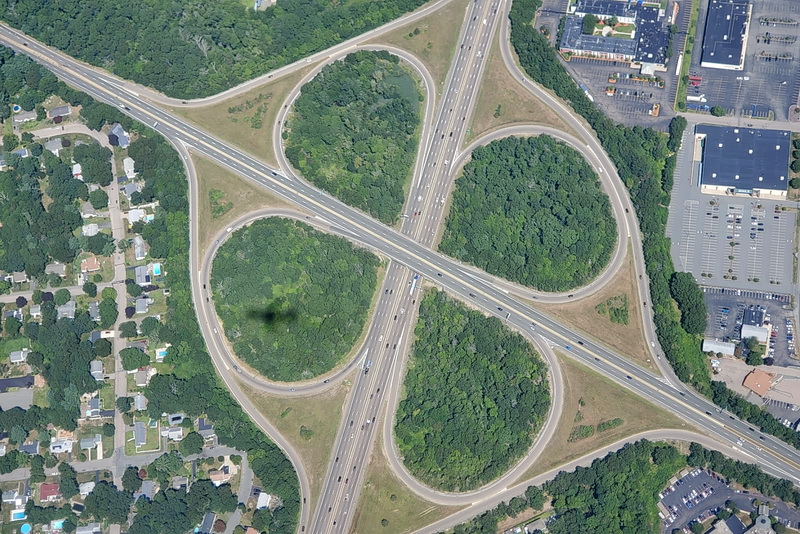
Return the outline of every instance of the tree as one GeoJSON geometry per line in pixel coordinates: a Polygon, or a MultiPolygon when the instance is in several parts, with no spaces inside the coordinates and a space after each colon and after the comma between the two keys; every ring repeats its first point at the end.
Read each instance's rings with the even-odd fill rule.
{"type": "Polygon", "coordinates": [[[790,180],[790,187],[795,189],[799,189],[800,187],[800,177],[795,177],[790,180]]]}
{"type": "Polygon", "coordinates": [[[98,189],[93,191],[89,194],[89,201],[92,205],[94,209],[98,210],[102,210],[107,208],[109,203],[109,199],[107,193],[102,189],[98,189]]]}
{"type": "Polygon", "coordinates": [[[56,306],[61,306],[65,304],[71,300],[71,295],[68,289],[64,288],[60,288],[55,294],[54,299],[56,306]]]}
{"type": "Polygon", "coordinates": [[[17,307],[17,308],[21,308],[25,307],[28,303],[27,299],[23,296],[20,296],[16,298],[15,303],[17,307]]]}
{"type": "Polygon", "coordinates": [[[102,290],[101,295],[101,296],[103,300],[108,300],[115,301],[117,297],[117,291],[112,287],[107,287],[102,290]]]}
{"type": "Polygon", "coordinates": [[[41,304],[42,300],[42,291],[39,289],[35,289],[32,294],[32,299],[33,303],[37,305],[41,304]]]}
{"type": "Polygon", "coordinates": [[[713,106],[710,111],[711,115],[717,117],[722,117],[726,115],[727,115],[726,109],[720,106],[713,106]]]}
{"type": "Polygon", "coordinates": [[[583,17],[582,24],[582,33],[586,35],[594,35],[595,27],[598,22],[598,18],[592,14],[588,14],[583,17]]]}
{"type": "Polygon", "coordinates": [[[10,316],[4,321],[3,329],[6,333],[8,337],[13,338],[18,337],[22,324],[16,317],[10,316]]]}
{"type": "Polygon", "coordinates": [[[139,297],[142,293],[142,289],[140,285],[132,281],[128,281],[126,284],[126,289],[128,294],[132,297],[139,297]]]}
{"type": "Polygon", "coordinates": [[[84,504],[85,508],[82,516],[88,516],[100,521],[107,521],[113,524],[123,524],[127,522],[132,497],[130,491],[120,491],[116,486],[104,480],[97,483],[92,491],[86,498],[84,504]]]}
{"type": "Polygon", "coordinates": [[[693,534],[702,534],[705,532],[705,528],[703,524],[700,522],[696,521],[691,524],[691,525],[690,529],[693,534]]]}
{"type": "Polygon", "coordinates": [[[79,488],[77,480],[77,473],[73,467],[67,462],[62,462],[59,466],[60,481],[59,482],[59,490],[63,499],[68,500],[79,493],[79,488]]]}
{"type": "Polygon", "coordinates": [[[124,396],[126,397],[118,397],[116,400],[116,404],[117,410],[122,413],[126,413],[130,411],[132,407],[132,402],[130,397],[124,396]]]}
{"type": "Polygon", "coordinates": [[[100,338],[95,341],[93,345],[93,350],[96,357],[101,358],[108,356],[112,353],[113,349],[113,345],[108,339],[100,338]]]}
{"type": "Polygon", "coordinates": [[[688,333],[698,335],[703,333],[707,325],[707,310],[702,291],[697,284],[692,274],[681,272],[679,273],[674,273],[670,282],[670,292],[673,299],[677,302],[681,315],[681,324],[688,333]]]}
{"type": "Polygon", "coordinates": [[[161,326],[161,324],[156,317],[149,316],[141,321],[140,328],[143,335],[149,338],[152,336],[157,335],[158,331],[161,326]]]}
{"type": "MultiPolygon", "coordinates": [[[[118,313],[117,303],[114,300],[104,299],[100,303],[99,308],[101,321],[100,322],[100,326],[105,329],[109,328],[117,321],[118,313]]],[[[105,294],[105,289],[103,291],[105,294]]]]}
{"type": "Polygon", "coordinates": [[[31,457],[30,474],[30,481],[33,483],[37,483],[44,482],[46,479],[44,468],[45,462],[42,456],[37,454],[31,457]]]}
{"type": "Polygon", "coordinates": [[[104,423],[102,427],[102,434],[105,436],[109,437],[113,437],[115,433],[115,425],[112,423],[104,423]]]}
{"type": "Polygon", "coordinates": [[[218,533],[222,533],[224,532],[226,528],[226,524],[223,520],[219,519],[217,519],[214,523],[213,528],[213,532],[218,533]]]}
{"type": "Polygon", "coordinates": [[[135,307],[133,306],[127,306],[124,311],[125,317],[129,319],[132,318],[135,314],[135,307]]]}
{"type": "Polygon", "coordinates": [[[791,163],[790,167],[793,173],[800,173],[800,159],[796,159],[791,162],[791,163]]]}
{"type": "Polygon", "coordinates": [[[125,469],[122,477],[122,481],[123,489],[128,492],[132,493],[139,490],[142,484],[142,480],[139,476],[139,471],[136,467],[130,466],[125,469]]]}
{"type": "Polygon", "coordinates": [[[144,367],[148,365],[150,361],[149,357],[146,353],[139,349],[134,347],[122,349],[119,354],[122,362],[123,369],[129,371],[144,367]]]}
{"type": "Polygon", "coordinates": [[[619,23],[619,19],[615,16],[611,16],[606,22],[607,25],[611,27],[616,27],[619,23]]]}
{"type": "Polygon", "coordinates": [[[190,432],[179,442],[179,451],[185,456],[187,456],[201,453],[203,449],[204,441],[203,437],[198,432],[190,432]]]}
{"type": "Polygon", "coordinates": [[[84,283],[82,288],[85,294],[90,297],[93,298],[97,296],[97,285],[90,281],[84,283]]]}
{"type": "Polygon", "coordinates": [[[136,323],[133,321],[129,321],[120,324],[119,329],[120,335],[125,338],[133,338],[138,337],[138,331],[136,323]]]}

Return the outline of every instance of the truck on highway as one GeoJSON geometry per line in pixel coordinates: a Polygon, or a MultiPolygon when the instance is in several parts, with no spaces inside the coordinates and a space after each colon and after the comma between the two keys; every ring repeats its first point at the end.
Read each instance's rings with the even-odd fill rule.
{"type": "Polygon", "coordinates": [[[366,360],[364,367],[364,374],[366,375],[368,372],[371,366],[371,360],[366,360]]]}

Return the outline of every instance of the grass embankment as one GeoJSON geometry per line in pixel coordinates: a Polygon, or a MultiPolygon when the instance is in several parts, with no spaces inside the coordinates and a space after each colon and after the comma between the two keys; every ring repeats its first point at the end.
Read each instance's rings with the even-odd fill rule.
{"type": "Polygon", "coordinates": [[[499,43],[499,31],[493,41],[481,82],[478,96],[465,142],[468,142],[500,127],[518,124],[530,124],[550,126],[574,135],[573,131],[563,122],[553,110],[531,94],[525,87],[509,73],[503,61],[499,43]]]}
{"type": "Polygon", "coordinates": [[[365,250],[357,248],[343,239],[317,231],[302,223],[272,218],[258,221],[235,232],[220,248],[214,260],[211,282],[216,309],[237,356],[271,380],[288,381],[307,380],[330,370],[348,354],[364,329],[367,315],[377,284],[378,258],[365,250]]]}
{"type": "Polygon", "coordinates": [[[173,107],[171,111],[189,120],[205,130],[275,167],[279,166],[273,147],[273,125],[277,119],[277,115],[289,93],[314,66],[311,66],[260,86],[216,104],[199,108],[173,107]]]}
{"type": "Polygon", "coordinates": [[[523,481],[625,437],[648,430],[673,428],[682,429],[687,427],[680,419],[657,407],[601,375],[556,350],[564,378],[564,390],[563,411],[556,431],[537,461],[517,482],[523,481]],[[604,423],[612,428],[599,432],[598,426],[604,423]],[[617,424],[616,419],[620,419],[621,423],[617,424]],[[587,430],[590,425],[593,431],[587,430]],[[582,434],[588,436],[581,439],[582,434]]]}
{"type": "Polygon", "coordinates": [[[462,25],[460,23],[471,0],[452,0],[449,4],[426,17],[388,33],[369,42],[392,45],[412,53],[421,60],[437,84],[436,91],[440,91],[443,85],[452,60],[462,25]]]}
{"type": "Polygon", "coordinates": [[[311,488],[311,502],[315,503],[322,486],[336,435],[341,419],[341,414],[346,396],[352,386],[351,377],[339,384],[331,387],[322,393],[311,397],[287,398],[265,394],[243,384],[239,384],[255,406],[297,450],[303,461],[311,488]]]}

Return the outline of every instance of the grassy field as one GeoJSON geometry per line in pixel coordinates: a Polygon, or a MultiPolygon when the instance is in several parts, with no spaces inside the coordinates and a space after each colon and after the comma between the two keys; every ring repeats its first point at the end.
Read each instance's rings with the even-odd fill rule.
{"type": "Polygon", "coordinates": [[[379,437],[366,470],[365,481],[362,487],[358,505],[354,513],[351,533],[370,532],[404,533],[414,531],[455,512],[461,508],[437,505],[421,499],[408,489],[394,474],[383,452],[382,436],[379,437]],[[384,518],[387,522],[386,526],[381,526],[384,518]]]}
{"type": "Polygon", "coordinates": [[[632,255],[629,246],[626,260],[614,280],[603,288],[590,296],[575,302],[553,305],[544,305],[528,300],[531,304],[556,317],[561,321],[576,327],[644,367],[657,372],[655,364],[650,359],[643,331],[643,323],[640,307],[636,305],[638,301],[632,255]],[[612,322],[607,315],[601,315],[595,307],[606,302],[610,299],[621,295],[627,295],[629,320],[627,325],[612,322]]]}
{"type": "Polygon", "coordinates": [[[311,489],[311,498],[314,503],[319,494],[326,472],[336,433],[340,424],[341,415],[346,396],[352,385],[351,376],[341,383],[316,396],[299,398],[283,398],[258,392],[242,384],[242,388],[256,407],[292,444],[301,456],[307,472],[311,489]]]}
{"type": "Polygon", "coordinates": [[[217,104],[199,108],[191,108],[175,107],[170,109],[175,113],[191,121],[203,129],[232,144],[273,166],[277,166],[277,160],[273,148],[273,126],[279,110],[288,94],[314,66],[311,65],[292,74],[267,83],[217,104]]]}
{"type": "Polygon", "coordinates": [[[564,395],[563,410],[557,430],[541,455],[539,461],[528,470],[517,482],[523,481],[627,436],[648,430],[671,428],[682,429],[686,426],[680,419],[649,403],[608,379],[556,351],[564,377],[564,395]],[[595,425],[595,432],[589,437],[575,441],[568,441],[574,428],[580,425],[595,425]],[[597,424],[621,417],[623,423],[602,433],[596,430],[597,424]]]}
{"type": "Polygon", "coordinates": [[[465,139],[466,143],[500,127],[518,124],[528,124],[547,125],[572,134],[572,130],[547,106],[533,96],[518,82],[510,74],[505,67],[499,47],[499,35],[494,39],[483,76],[476,105],[471,119],[470,128],[465,139]]]}
{"type": "Polygon", "coordinates": [[[198,180],[199,210],[199,226],[200,254],[204,253],[206,247],[216,233],[240,216],[258,209],[271,207],[284,208],[292,206],[232,172],[203,157],[193,155],[192,159],[195,166],[198,180]],[[218,205],[230,204],[230,208],[215,218],[213,214],[212,197],[215,197],[218,205]],[[215,192],[221,192],[221,197],[215,192]]]}
{"type": "Polygon", "coordinates": [[[370,42],[375,43],[392,45],[412,53],[418,57],[424,64],[437,84],[437,92],[441,90],[451,62],[469,0],[454,0],[446,6],[426,17],[394,31],[381,36],[370,42]]]}

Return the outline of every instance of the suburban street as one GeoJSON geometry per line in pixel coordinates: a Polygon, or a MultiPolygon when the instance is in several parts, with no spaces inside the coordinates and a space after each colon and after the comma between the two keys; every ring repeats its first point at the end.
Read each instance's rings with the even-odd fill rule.
{"type": "MultiPolygon", "coordinates": [[[[508,2],[482,0],[470,3],[452,64],[437,108],[430,79],[422,65],[404,56],[420,73],[429,91],[418,166],[404,212],[421,214],[403,219],[399,229],[390,228],[295,176],[278,146],[281,169],[274,169],[155,105],[109,75],[52,50],[0,24],[0,42],[34,58],[72,86],[118,108],[164,135],[180,151],[188,170],[190,189],[191,274],[194,302],[204,339],[223,381],[251,418],[282,448],[297,469],[303,502],[299,526],[302,532],[348,532],[368,459],[373,450],[378,424],[382,424],[385,452],[396,475],[422,498],[446,505],[471,505],[467,509],[425,528],[425,532],[447,528],[472,516],[577,463],[571,464],[506,489],[536,459],[558,419],[561,377],[552,351],[554,347],[683,420],[704,434],[658,431],[646,434],[650,438],[690,439],[723,451],[727,455],[759,464],[766,472],[800,483],[800,451],[749,426],[688,389],[676,378],[658,350],[650,308],[640,236],[633,207],[614,166],[590,129],[552,94],[528,79],[516,65],[508,40],[508,2]],[[213,253],[231,231],[225,230],[199,258],[197,177],[189,156],[191,151],[215,161],[303,211],[267,210],[240,217],[230,228],[237,228],[263,216],[290,216],[336,234],[391,260],[364,343],[353,360],[329,378],[333,384],[354,367],[360,368],[346,405],[319,501],[311,503],[308,479],[301,459],[288,441],[254,408],[241,389],[238,379],[269,392],[285,395],[306,395],[331,386],[326,376],[303,384],[275,384],[233,370],[235,359],[228,351],[208,293],[213,253]],[[532,339],[550,366],[554,406],[551,417],[529,455],[504,477],[472,493],[450,494],[427,488],[407,473],[393,444],[393,419],[402,384],[406,356],[411,343],[420,285],[425,281],[493,316],[532,339]],[[456,170],[474,147],[504,136],[552,134],[579,149],[598,173],[614,209],[620,234],[612,262],[596,281],[567,295],[546,295],[515,286],[433,251],[456,170]],[[628,241],[632,247],[646,340],[663,376],[656,375],[528,305],[517,297],[536,298],[549,302],[571,301],[594,292],[612,279],[625,257],[628,241]],[[581,139],[546,129],[521,126],[502,129],[478,140],[464,150],[460,148],[481,77],[483,58],[499,24],[504,62],[514,78],[557,113],[581,139]]],[[[353,40],[311,57],[320,59],[346,53],[360,41],[353,40]]],[[[124,280],[124,266],[115,259],[115,280],[124,280]]],[[[297,87],[279,116],[280,122],[299,91],[297,87]]],[[[613,449],[609,447],[578,461],[588,461],[613,449]]],[[[426,8],[440,7],[445,0],[426,8]]]]}

